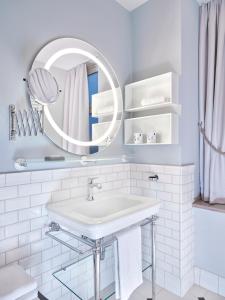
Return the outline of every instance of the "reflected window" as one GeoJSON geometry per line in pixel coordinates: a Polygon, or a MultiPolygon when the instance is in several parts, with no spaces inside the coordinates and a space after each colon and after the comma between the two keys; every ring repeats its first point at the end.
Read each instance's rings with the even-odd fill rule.
{"type": "MultiPolygon", "coordinates": [[[[92,140],[92,125],[98,123],[98,118],[92,116],[92,95],[98,93],[98,72],[94,72],[94,73],[88,75],[88,81],[89,99],[89,105],[90,109],[89,116],[89,132],[90,140],[92,140]]],[[[98,152],[98,147],[96,146],[91,146],[90,149],[90,154],[97,152],[98,152]]]]}

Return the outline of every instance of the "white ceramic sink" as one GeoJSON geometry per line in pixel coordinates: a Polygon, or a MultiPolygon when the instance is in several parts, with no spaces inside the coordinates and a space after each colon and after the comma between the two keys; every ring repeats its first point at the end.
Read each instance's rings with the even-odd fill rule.
{"type": "Polygon", "coordinates": [[[74,200],[64,201],[60,203],[50,204],[47,207],[51,221],[57,222],[63,227],[93,239],[98,239],[119,231],[125,228],[137,223],[158,213],[160,204],[159,201],[151,198],[126,194],[115,194],[105,195],[97,194],[94,201],[86,201],[88,200],[78,201],[74,200]]]}

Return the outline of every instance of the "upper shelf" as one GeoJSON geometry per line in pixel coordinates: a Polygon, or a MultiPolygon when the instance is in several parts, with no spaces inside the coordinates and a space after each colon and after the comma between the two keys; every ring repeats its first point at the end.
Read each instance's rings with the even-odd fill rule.
{"type": "MultiPolygon", "coordinates": [[[[101,92],[96,94],[92,96],[92,116],[98,118],[105,117],[113,115],[114,106],[113,95],[112,90],[106,90],[108,91],[101,92]]],[[[118,112],[121,113],[122,111],[122,100],[121,102],[119,98],[118,105],[119,103],[118,112]]],[[[118,99],[120,96],[121,98],[121,94],[119,89],[117,88],[116,90],[118,99]]]]}
{"type": "Polygon", "coordinates": [[[138,112],[150,110],[157,110],[169,108],[170,109],[174,112],[178,114],[182,113],[181,112],[181,105],[177,104],[169,103],[163,103],[151,105],[142,106],[138,107],[128,108],[127,107],[126,112],[138,112]]]}
{"type": "Polygon", "coordinates": [[[169,72],[140,81],[130,84],[125,87],[125,111],[130,112],[135,112],[147,110],[167,108],[172,108],[179,113],[180,111],[180,107],[178,104],[178,77],[174,72],[169,72]]]}

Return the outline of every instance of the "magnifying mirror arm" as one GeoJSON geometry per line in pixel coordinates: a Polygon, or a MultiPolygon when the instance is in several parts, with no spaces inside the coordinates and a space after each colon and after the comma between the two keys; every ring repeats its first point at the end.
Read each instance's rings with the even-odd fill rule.
{"type": "Polygon", "coordinates": [[[43,122],[43,112],[41,107],[41,109],[35,108],[31,109],[17,110],[15,105],[9,105],[9,140],[15,141],[17,136],[37,136],[38,134],[42,134],[44,133],[43,122]]]}

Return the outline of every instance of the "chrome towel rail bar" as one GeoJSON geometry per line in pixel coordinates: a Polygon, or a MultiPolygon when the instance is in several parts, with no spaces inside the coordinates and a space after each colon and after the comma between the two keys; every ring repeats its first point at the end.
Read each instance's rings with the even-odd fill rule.
{"type": "MultiPolygon", "coordinates": [[[[95,241],[90,239],[89,238],[85,236],[81,236],[81,237],[70,232],[61,227],[60,226],[60,225],[52,221],[49,225],[49,229],[45,234],[60,243],[74,251],[80,255],[86,254],[88,252],[95,248],[95,241]],[[75,247],[64,241],[58,237],[53,234],[54,232],[58,232],[60,231],[82,243],[90,247],[90,249],[83,251],[78,248],[75,247]]],[[[112,238],[106,239],[101,239],[102,241],[101,245],[102,249],[103,249],[110,246],[113,242],[117,240],[116,236],[113,235],[112,238]]],[[[152,219],[149,218],[144,221],[138,224],[132,226],[140,225],[142,227],[147,225],[148,224],[152,223],[152,219]]]]}

